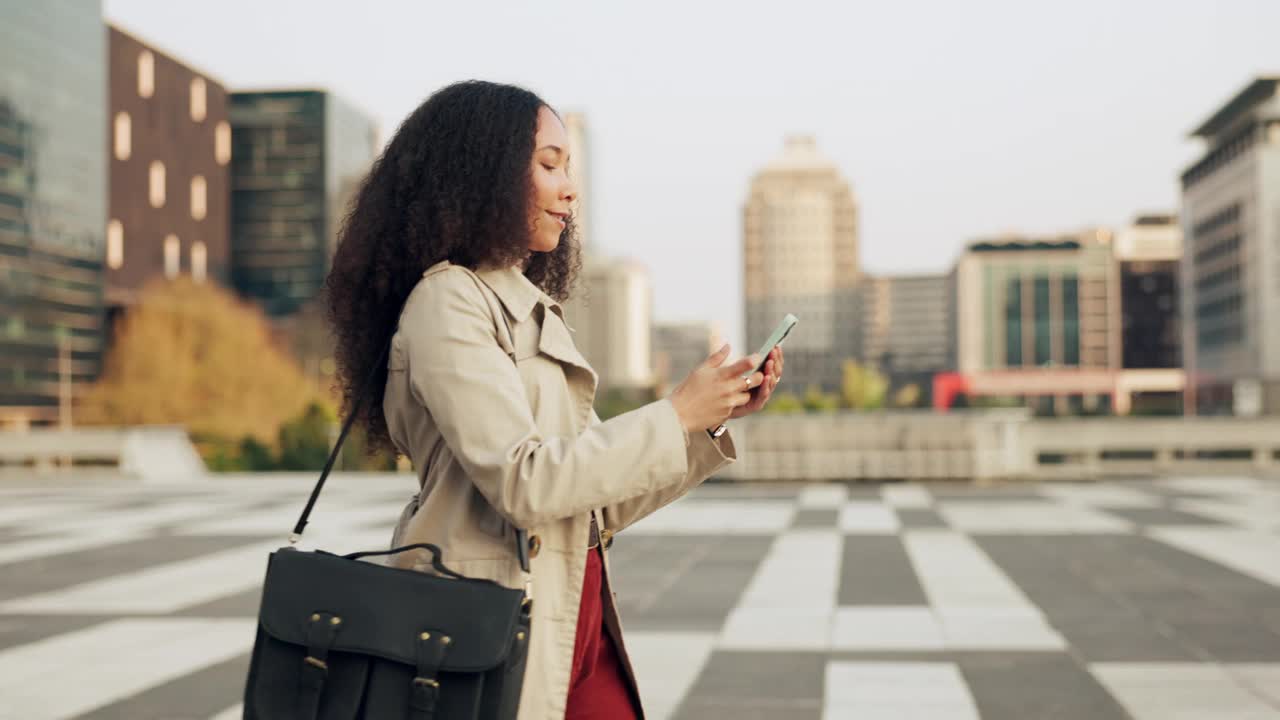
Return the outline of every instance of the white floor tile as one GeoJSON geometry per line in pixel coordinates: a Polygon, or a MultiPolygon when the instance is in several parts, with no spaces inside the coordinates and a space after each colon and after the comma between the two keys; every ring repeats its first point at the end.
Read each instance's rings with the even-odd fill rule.
{"type": "Polygon", "coordinates": [[[27,720],[50,720],[72,717],[250,651],[254,638],[255,621],[251,619],[130,619],[113,621],[28,644],[0,651],[0,717],[27,720]],[[84,672],[72,672],[72,668],[81,668],[84,672]]]}
{"type": "Polygon", "coordinates": [[[636,673],[639,688],[647,719],[664,720],[673,714],[702,670],[715,645],[716,637],[715,633],[680,632],[628,631],[625,636],[626,647],[636,673]]]}
{"type": "Polygon", "coordinates": [[[1155,539],[1271,584],[1280,586],[1280,537],[1262,532],[1229,528],[1203,527],[1166,527],[1149,529],[1148,535],[1155,539]]]}
{"type": "Polygon", "coordinates": [[[884,485],[881,490],[881,495],[885,503],[892,507],[901,508],[931,508],[934,503],[933,497],[923,486],[905,484],[903,485],[884,485]]]}
{"type": "Polygon", "coordinates": [[[833,484],[816,484],[804,487],[799,494],[798,501],[801,508],[828,509],[833,509],[841,507],[847,499],[847,490],[843,485],[833,484]]]}
{"type": "Polygon", "coordinates": [[[851,534],[893,534],[900,530],[901,524],[897,515],[893,508],[879,501],[852,501],[844,504],[840,511],[838,526],[842,533],[851,534]]]}
{"type": "Polygon", "coordinates": [[[841,607],[836,610],[832,633],[832,649],[848,651],[939,651],[945,649],[945,640],[938,619],[928,606],[893,606],[889,607],[841,607]]]}
{"type": "Polygon", "coordinates": [[[1178,663],[1102,663],[1090,665],[1090,671],[1136,720],[1202,720],[1221,718],[1235,720],[1275,720],[1280,717],[1280,710],[1265,701],[1234,678],[1222,667],[1206,664],[1178,663]]]}
{"type": "Polygon", "coordinates": [[[1061,502],[1013,501],[967,502],[941,503],[939,513],[951,527],[964,532],[984,534],[1030,534],[1119,533],[1132,531],[1133,524],[1121,518],[1081,505],[1061,502]]]}
{"type": "Polygon", "coordinates": [[[979,716],[972,696],[959,670],[952,663],[914,662],[887,663],[834,661],[827,664],[824,718],[840,718],[885,720],[907,718],[939,720],[978,720],[979,716]]]}
{"type": "Polygon", "coordinates": [[[699,500],[677,502],[648,516],[626,530],[628,535],[702,535],[773,534],[784,530],[791,525],[796,509],[794,501],[759,501],[699,500]]]}

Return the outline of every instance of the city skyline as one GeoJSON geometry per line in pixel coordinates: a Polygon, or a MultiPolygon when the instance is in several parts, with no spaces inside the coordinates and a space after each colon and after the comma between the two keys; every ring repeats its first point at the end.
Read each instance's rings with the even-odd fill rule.
{"type": "Polygon", "coordinates": [[[863,263],[871,273],[943,272],[970,239],[1009,231],[1036,234],[1097,225],[1122,226],[1136,213],[1177,209],[1177,177],[1199,152],[1188,132],[1251,78],[1280,69],[1280,53],[1266,37],[1280,16],[1275,3],[1237,2],[1225,7],[1173,7],[1152,2],[1036,9],[999,1],[961,8],[920,6],[839,10],[803,4],[784,16],[749,8],[738,10],[733,36],[713,32],[722,18],[707,7],[638,14],[574,4],[505,8],[498,23],[489,8],[381,6],[353,11],[335,5],[306,11],[296,4],[173,7],[126,0],[108,0],[105,17],[219,79],[229,88],[321,84],[348,98],[379,120],[385,138],[421,98],[450,81],[475,77],[526,84],[562,110],[582,110],[591,116],[595,239],[602,253],[632,257],[652,268],[657,321],[716,321],[740,352],[759,341],[741,336],[740,213],[750,176],[770,159],[786,134],[812,133],[849,179],[862,205],[863,263]],[[422,31],[451,26],[485,30],[459,33],[422,31]],[[278,29],[287,22],[291,43],[281,48],[278,29]]]}

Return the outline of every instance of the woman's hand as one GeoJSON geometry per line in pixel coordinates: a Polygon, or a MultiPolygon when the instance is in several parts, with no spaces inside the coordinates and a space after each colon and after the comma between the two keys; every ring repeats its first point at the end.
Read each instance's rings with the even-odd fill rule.
{"type": "Polygon", "coordinates": [[[747,356],[728,366],[722,366],[730,351],[727,344],[714,353],[673,390],[670,399],[685,430],[691,432],[716,427],[732,417],[741,417],[733,413],[753,402],[752,389],[760,386],[767,378],[757,371],[744,381],[744,376],[759,363],[758,355],[747,356]]]}
{"type": "MultiPolygon", "coordinates": [[[[761,410],[767,403],[781,378],[784,363],[782,346],[775,346],[766,362],[763,381],[754,387],[750,394],[750,400],[746,404],[740,405],[733,410],[729,416],[730,420],[746,416],[761,410]]],[[[760,377],[759,372],[755,376],[760,377]]]]}

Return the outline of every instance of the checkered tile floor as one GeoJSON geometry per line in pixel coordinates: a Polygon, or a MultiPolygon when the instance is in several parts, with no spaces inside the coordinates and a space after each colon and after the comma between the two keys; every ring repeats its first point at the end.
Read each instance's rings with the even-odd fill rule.
{"type": "MultiPolygon", "coordinates": [[[[807,486],[708,485],[617,537],[613,552],[626,634],[650,715],[655,718],[1057,719],[1280,718],[1280,482],[1217,477],[974,488],[951,485],[807,486]]],[[[183,486],[0,487],[0,718],[200,719],[237,717],[266,553],[279,546],[307,494],[310,478],[242,476],[183,486]]],[[[331,479],[307,533],[308,544],[336,551],[381,548],[414,483],[410,476],[340,475],[331,479]]]]}

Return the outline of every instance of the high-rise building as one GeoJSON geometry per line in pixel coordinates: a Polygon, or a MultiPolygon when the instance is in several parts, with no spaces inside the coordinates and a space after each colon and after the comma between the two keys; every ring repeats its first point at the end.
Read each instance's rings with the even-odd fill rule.
{"type": "Polygon", "coordinates": [[[709,322],[688,322],[684,323],[654,323],[651,336],[652,364],[658,394],[665,397],[674,386],[682,381],[717,348],[720,334],[709,322]]]}
{"type": "Polygon", "coordinates": [[[564,305],[566,319],[574,330],[575,343],[599,376],[600,391],[616,390],[630,392],[651,389],[654,380],[650,354],[652,291],[647,269],[636,261],[603,257],[591,237],[595,225],[591,222],[592,192],[590,185],[590,155],[585,114],[578,112],[566,112],[563,119],[569,136],[570,174],[577,186],[578,196],[573,210],[583,253],[583,269],[573,296],[564,305]]]}
{"type": "Polygon", "coordinates": [[[588,261],[583,271],[586,313],[569,319],[575,331],[575,344],[598,374],[600,390],[612,389],[628,391],[652,388],[654,379],[651,367],[650,338],[652,302],[652,291],[647,269],[641,264],[625,260],[606,260],[597,262],[588,261]]]}
{"type": "Polygon", "coordinates": [[[233,284],[241,294],[257,302],[273,317],[291,315],[320,292],[334,250],[341,216],[378,151],[375,123],[331,93],[323,90],[281,90],[231,93],[229,113],[232,130],[231,184],[231,259],[233,284]]]}
{"type": "Polygon", "coordinates": [[[746,343],[752,349],[765,340],[787,312],[799,316],[800,324],[787,340],[787,372],[782,389],[802,392],[811,384],[831,391],[839,386],[842,361],[856,356],[857,290],[860,274],[858,259],[857,210],[854,194],[833,163],[820,154],[812,136],[788,137],[782,154],[754,176],[744,208],[744,278],[746,343]]]}
{"type": "Polygon", "coordinates": [[[106,37],[99,0],[72,0],[54,3],[0,3],[0,128],[0,426],[20,427],[69,419],[72,400],[100,373],[104,331],[104,238],[107,214],[106,167],[107,129],[106,37]]]}
{"type": "Polygon", "coordinates": [[[219,82],[115,27],[109,27],[109,197],[106,239],[106,298],[112,315],[135,302],[138,291],[153,278],[187,274],[198,280],[230,284],[229,207],[229,167],[233,140],[227,114],[227,93],[219,82]]]}
{"type": "Polygon", "coordinates": [[[949,279],[943,275],[906,275],[900,276],[865,277],[859,289],[858,359],[883,373],[894,387],[917,383],[927,397],[933,375],[949,368],[952,339],[952,326],[948,321],[948,309],[951,304],[949,279]]]}
{"type": "Polygon", "coordinates": [[[1233,413],[1245,415],[1280,412],[1280,224],[1275,219],[1280,216],[1280,76],[1255,79],[1206,119],[1191,135],[1204,141],[1205,153],[1181,175],[1182,198],[1181,219],[1186,246],[1181,265],[1183,349],[1190,384],[1187,395],[1188,411],[1212,414],[1233,413]]]}
{"type": "Polygon", "coordinates": [[[592,206],[587,197],[590,192],[590,168],[588,164],[590,156],[587,134],[587,125],[584,112],[564,112],[563,119],[569,139],[570,164],[569,171],[577,186],[578,194],[572,209],[574,220],[582,246],[584,254],[588,254],[588,244],[593,226],[589,214],[592,206]]]}
{"type": "Polygon", "coordinates": [[[1182,254],[1182,234],[1176,216],[1148,214],[1137,217],[1133,224],[1117,234],[1114,249],[1120,272],[1122,355],[1121,366],[1128,369],[1151,368],[1181,368],[1181,327],[1179,311],[1179,266],[1182,254]]]}
{"type": "MultiPolygon", "coordinates": [[[[1094,229],[1075,234],[1048,238],[1006,237],[970,243],[954,270],[957,372],[939,377],[935,384],[935,405],[948,406],[956,392],[1022,401],[1044,414],[1108,410],[1127,415],[1136,395],[1172,395],[1182,391],[1183,375],[1181,369],[1165,367],[1123,368],[1122,269],[1115,251],[1116,236],[1108,230],[1094,229]]],[[[1152,249],[1162,247],[1164,230],[1136,225],[1122,237],[1129,258],[1156,257],[1152,249]]],[[[1174,311],[1169,307],[1164,318],[1148,318],[1149,323],[1165,327],[1174,311]]],[[[1147,302],[1145,295],[1139,295],[1135,302],[1147,302]]]]}

